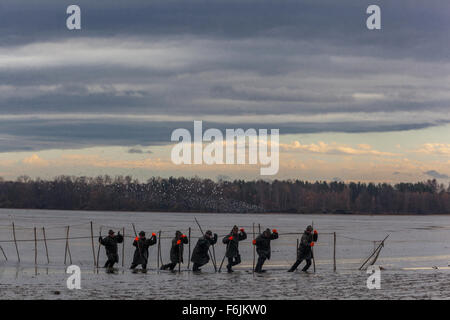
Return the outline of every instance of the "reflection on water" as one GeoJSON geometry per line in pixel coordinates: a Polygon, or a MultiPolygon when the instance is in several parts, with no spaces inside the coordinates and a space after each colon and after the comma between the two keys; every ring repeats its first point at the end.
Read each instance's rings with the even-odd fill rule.
{"type": "Polygon", "coordinates": [[[117,274],[107,274],[103,268],[98,272],[94,269],[83,269],[81,276],[81,290],[67,290],[66,285],[67,276],[64,269],[38,268],[38,274],[34,275],[34,268],[2,268],[0,279],[0,289],[3,299],[144,299],[293,299],[447,299],[450,295],[450,289],[448,285],[449,270],[411,271],[382,271],[381,290],[370,290],[366,288],[366,280],[368,275],[364,272],[348,271],[334,273],[326,271],[306,274],[300,272],[288,273],[284,270],[270,270],[266,273],[257,275],[248,270],[236,270],[234,274],[207,272],[196,274],[186,271],[175,273],[153,270],[145,274],[134,274],[121,269],[117,274]]]}

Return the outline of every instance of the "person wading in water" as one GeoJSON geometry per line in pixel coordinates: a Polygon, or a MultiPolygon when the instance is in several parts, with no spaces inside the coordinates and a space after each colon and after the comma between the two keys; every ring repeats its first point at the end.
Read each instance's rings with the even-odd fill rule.
{"type": "Polygon", "coordinates": [[[291,272],[295,271],[302,261],[306,259],[306,264],[302,270],[303,272],[307,272],[307,271],[311,265],[311,260],[313,256],[312,249],[315,243],[318,239],[318,233],[315,229],[313,233],[313,227],[309,225],[304,232],[301,239],[297,254],[297,259],[293,266],[287,272],[291,272]]]}
{"type": "Polygon", "coordinates": [[[205,234],[205,235],[198,239],[197,243],[193,251],[191,260],[193,263],[193,272],[199,272],[201,267],[209,262],[210,258],[208,252],[210,246],[216,244],[218,236],[215,234],[213,235],[209,229],[205,234]]]}
{"type": "Polygon", "coordinates": [[[270,259],[271,255],[271,251],[270,242],[273,240],[278,239],[278,233],[276,229],[271,230],[267,228],[263,233],[258,236],[254,241],[253,239],[253,245],[256,245],[256,251],[258,255],[258,260],[257,264],[255,268],[255,272],[259,273],[263,272],[262,267],[265,261],[270,259]]]}
{"type": "Polygon", "coordinates": [[[161,266],[160,270],[164,270],[168,269],[172,272],[177,264],[178,263],[183,263],[183,254],[184,244],[188,244],[188,238],[183,234],[179,231],[176,231],[175,236],[172,241],[172,244],[170,252],[170,257],[171,263],[161,266]]]}
{"type": "Polygon", "coordinates": [[[139,232],[139,237],[136,237],[132,245],[136,247],[134,254],[133,260],[130,269],[135,270],[138,265],[142,265],[142,272],[147,272],[147,266],[149,253],[148,251],[149,247],[157,243],[157,238],[155,232],[150,239],[146,239],[144,230],[139,232]]]}
{"type": "Polygon", "coordinates": [[[233,272],[232,267],[240,263],[241,263],[241,258],[239,252],[239,242],[246,239],[247,235],[242,227],[240,231],[236,225],[232,229],[231,233],[223,238],[223,243],[227,245],[226,254],[227,259],[228,257],[228,262],[227,269],[229,273],[233,272]]]}
{"type": "Polygon", "coordinates": [[[99,237],[99,243],[105,247],[107,258],[107,260],[104,266],[107,270],[109,272],[113,271],[113,268],[114,264],[119,262],[118,247],[118,243],[122,243],[123,241],[123,237],[120,233],[120,230],[117,235],[116,237],[114,230],[109,230],[108,234],[105,238],[99,237]]]}

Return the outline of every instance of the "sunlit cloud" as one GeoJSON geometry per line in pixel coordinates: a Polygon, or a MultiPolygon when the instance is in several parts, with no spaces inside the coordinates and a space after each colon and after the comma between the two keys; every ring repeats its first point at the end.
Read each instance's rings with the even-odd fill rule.
{"type": "Polygon", "coordinates": [[[450,144],[440,143],[427,143],[422,145],[419,149],[415,150],[418,153],[426,154],[431,155],[450,155],[450,144]]]}
{"type": "Polygon", "coordinates": [[[280,144],[280,150],[288,152],[292,152],[294,151],[316,153],[324,154],[343,155],[361,155],[384,156],[398,156],[399,154],[389,152],[385,152],[372,149],[371,145],[365,144],[360,144],[356,147],[357,148],[345,145],[341,145],[334,143],[329,144],[324,142],[313,143],[309,144],[302,144],[298,141],[295,141],[290,144],[280,144]]]}
{"type": "Polygon", "coordinates": [[[36,154],[33,154],[32,156],[25,158],[22,161],[24,164],[34,166],[48,166],[49,164],[49,162],[48,161],[41,158],[36,154]]]}

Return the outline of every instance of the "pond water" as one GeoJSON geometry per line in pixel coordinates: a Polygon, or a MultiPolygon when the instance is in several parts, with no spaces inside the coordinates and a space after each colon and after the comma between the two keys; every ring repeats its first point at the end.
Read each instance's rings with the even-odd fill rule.
{"type": "MultiPolygon", "coordinates": [[[[14,210],[0,209],[0,244],[8,260],[0,253],[0,299],[225,299],[229,298],[252,299],[446,299],[450,296],[448,263],[450,259],[450,216],[384,216],[262,214],[151,213],[139,212],[105,212],[26,210],[14,210]],[[188,235],[191,227],[191,251],[201,233],[193,217],[198,219],[204,231],[210,229],[221,237],[214,249],[217,265],[221,262],[226,248],[220,241],[235,224],[247,231],[249,238],[239,244],[243,263],[235,268],[235,273],[215,273],[212,263],[202,268],[202,274],[194,274],[187,270],[193,267],[188,265],[189,247],[185,247],[184,262],[179,273],[157,271],[157,245],[150,248],[149,272],[133,274],[128,270],[135,249],[131,245],[134,235],[132,224],[136,226],[137,231],[143,230],[149,233],[161,231],[161,255],[164,263],[168,262],[171,239],[177,229],[188,235]],[[116,231],[125,229],[125,244],[119,246],[120,260],[115,274],[107,274],[104,269],[94,267],[98,247],[97,239],[100,232],[104,236],[111,227],[116,231]],[[316,271],[312,266],[308,275],[301,272],[289,273],[285,272],[295,260],[297,240],[307,225],[313,223],[319,234],[319,240],[314,248],[316,271]],[[266,273],[259,275],[252,274],[253,256],[253,224],[256,233],[266,228],[277,228],[281,238],[272,242],[272,259],[265,264],[266,273]],[[357,269],[387,235],[389,235],[375,265],[382,266],[380,290],[369,290],[366,285],[368,274],[357,269]],[[67,275],[64,269],[71,263],[81,267],[81,290],[68,290],[66,286],[67,275]],[[12,221],[14,221],[20,259],[19,263],[13,239],[12,221]],[[65,256],[67,229],[69,225],[69,243],[70,255],[65,256]],[[92,245],[90,225],[93,221],[94,249],[92,245]],[[43,233],[44,226],[47,243],[48,262],[43,233]],[[35,226],[37,242],[35,252],[34,231],[35,226]],[[332,271],[335,257],[337,272],[332,271]]],[[[106,260],[104,248],[100,250],[99,261],[100,267],[106,260]]]]}

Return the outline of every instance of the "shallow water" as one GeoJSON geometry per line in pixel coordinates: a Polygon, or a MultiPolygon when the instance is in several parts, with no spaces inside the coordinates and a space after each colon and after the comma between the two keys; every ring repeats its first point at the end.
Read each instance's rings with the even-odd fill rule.
{"type": "MultiPolygon", "coordinates": [[[[450,216],[371,216],[323,215],[255,214],[226,214],[150,213],[11,210],[0,210],[0,243],[8,258],[7,262],[0,252],[0,287],[1,299],[182,299],[223,299],[227,298],[256,299],[444,299],[450,298],[449,269],[432,269],[432,266],[447,267],[450,259],[450,216]],[[204,230],[211,229],[223,237],[235,223],[245,228],[249,237],[239,245],[243,261],[233,274],[215,273],[211,263],[203,268],[203,273],[199,275],[187,271],[188,245],[185,249],[185,260],[180,273],[157,272],[157,246],[150,247],[150,271],[146,274],[133,274],[127,269],[134,253],[131,244],[133,235],[132,222],[139,231],[156,232],[162,230],[162,257],[164,262],[168,262],[170,239],[177,228],[187,234],[190,226],[192,235],[192,249],[200,233],[194,221],[194,215],[200,222],[204,230]],[[122,268],[122,246],[119,247],[120,259],[117,274],[106,274],[104,269],[95,269],[93,261],[98,249],[96,240],[101,226],[103,236],[112,226],[117,230],[125,226],[124,264],[122,268]],[[319,233],[319,240],[314,249],[316,258],[316,273],[311,266],[310,274],[285,272],[295,259],[296,240],[305,227],[313,222],[319,233]],[[253,222],[257,232],[259,223],[262,229],[267,227],[279,229],[280,239],[272,242],[272,258],[266,265],[267,273],[260,275],[252,274],[253,253],[251,244],[253,222]],[[376,245],[372,240],[380,240],[390,234],[376,264],[381,266],[381,290],[370,290],[366,288],[367,273],[357,269],[371,253],[376,245]],[[81,290],[67,290],[64,261],[66,225],[70,225],[70,247],[72,263],[80,266],[82,270],[81,290]],[[12,238],[11,221],[15,221],[20,258],[20,264],[12,238]],[[337,272],[333,272],[333,232],[337,234],[336,248],[337,272]],[[34,265],[34,232],[33,227],[37,227],[37,266],[34,265]],[[48,265],[41,227],[45,227],[50,263],[48,265]],[[89,221],[94,223],[95,245],[93,254],[89,221]],[[230,297],[230,288],[238,288],[230,297]]],[[[219,242],[214,249],[219,264],[223,257],[225,246],[219,242]]],[[[103,248],[100,254],[100,266],[106,261],[103,248]]],[[[70,264],[70,256],[65,263],[70,264]]]]}

